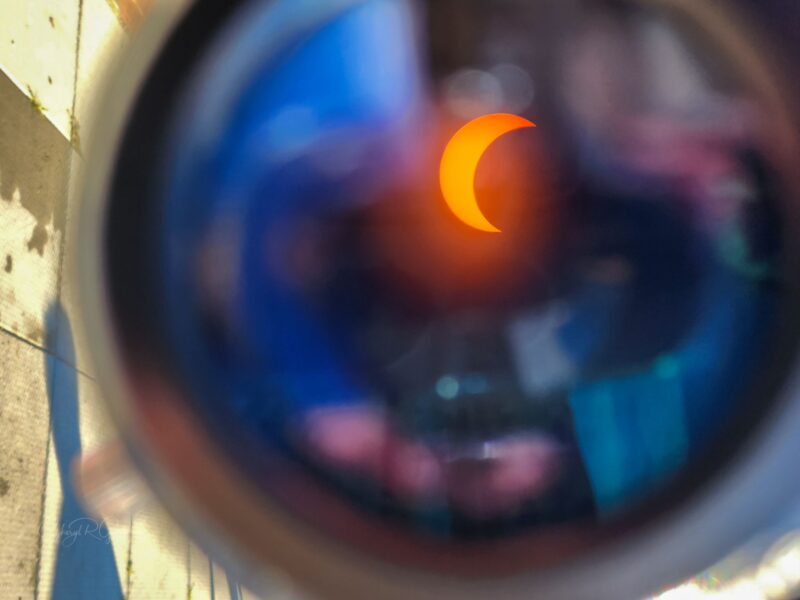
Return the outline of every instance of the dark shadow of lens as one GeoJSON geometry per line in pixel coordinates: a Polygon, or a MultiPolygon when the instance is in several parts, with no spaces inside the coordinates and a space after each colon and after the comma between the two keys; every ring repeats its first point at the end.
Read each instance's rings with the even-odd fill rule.
{"type": "Polygon", "coordinates": [[[54,568],[52,600],[111,600],[124,598],[110,537],[105,524],[87,513],[81,505],[72,481],[71,466],[81,452],[77,371],[69,365],[74,364],[74,346],[70,322],[60,303],[54,303],[48,308],[45,321],[47,338],[53,341],[58,334],[65,362],[49,357],[46,368],[52,432],[52,445],[57,461],[63,495],[58,526],[58,543],[54,568]]]}

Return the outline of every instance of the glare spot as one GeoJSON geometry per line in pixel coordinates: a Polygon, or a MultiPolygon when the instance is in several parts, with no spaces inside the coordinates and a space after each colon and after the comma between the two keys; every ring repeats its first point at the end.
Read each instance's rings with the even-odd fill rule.
{"type": "Polygon", "coordinates": [[[490,385],[486,378],[478,375],[473,375],[464,379],[463,383],[464,391],[469,394],[484,394],[490,392],[490,385]]]}
{"type": "Polygon", "coordinates": [[[448,78],[444,85],[444,96],[451,111],[462,118],[471,119],[483,114],[499,111],[502,107],[504,98],[502,85],[495,76],[488,72],[474,69],[465,69],[457,72],[448,78]]]}
{"type": "Polygon", "coordinates": [[[523,112],[531,106],[535,96],[535,89],[533,81],[529,73],[517,65],[511,64],[501,64],[492,68],[490,72],[500,84],[503,94],[503,109],[515,113],[523,112]]]}
{"type": "Polygon", "coordinates": [[[450,401],[458,395],[460,387],[457,379],[451,376],[445,376],[440,378],[436,385],[436,390],[439,396],[450,401]]]}

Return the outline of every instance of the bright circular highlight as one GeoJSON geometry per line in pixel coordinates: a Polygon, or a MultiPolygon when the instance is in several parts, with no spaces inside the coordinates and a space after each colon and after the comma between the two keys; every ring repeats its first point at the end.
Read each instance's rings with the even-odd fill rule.
{"type": "Polygon", "coordinates": [[[464,223],[476,229],[491,233],[500,233],[499,229],[490,222],[481,211],[475,193],[474,186],[476,171],[481,158],[492,143],[505,134],[519,129],[535,127],[534,123],[517,115],[498,113],[479,117],[471,121],[458,130],[448,143],[443,154],[440,167],[440,184],[444,198],[452,212],[464,223]]]}

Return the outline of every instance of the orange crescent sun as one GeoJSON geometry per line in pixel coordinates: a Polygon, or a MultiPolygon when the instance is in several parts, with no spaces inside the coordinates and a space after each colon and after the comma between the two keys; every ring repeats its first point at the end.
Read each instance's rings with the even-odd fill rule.
{"type": "Polygon", "coordinates": [[[448,143],[444,151],[440,166],[440,185],[445,200],[451,210],[461,221],[474,228],[485,232],[496,233],[501,232],[482,213],[478,204],[474,188],[476,170],[483,155],[491,144],[505,134],[518,129],[536,127],[533,122],[513,114],[499,113],[479,117],[471,121],[458,130],[448,143]]]}

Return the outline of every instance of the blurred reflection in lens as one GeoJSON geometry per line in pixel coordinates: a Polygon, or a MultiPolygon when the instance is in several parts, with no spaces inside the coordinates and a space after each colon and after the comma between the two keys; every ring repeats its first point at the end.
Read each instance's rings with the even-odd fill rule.
{"type": "MultiPolygon", "coordinates": [[[[288,1],[252,3],[194,73],[173,138],[165,196],[165,288],[174,344],[201,411],[220,440],[271,493],[282,486],[265,466],[279,460],[331,490],[364,514],[447,538],[505,535],[536,526],[607,518],[652,496],[709,446],[741,407],[744,389],[768,358],[767,345],[781,288],[783,210],[787,197],[770,153],[770,115],[739,65],[698,28],[685,26],[669,12],[633,2],[495,2],[368,0],[334,9],[288,1]],[[488,147],[473,182],[482,213],[503,232],[492,235],[469,227],[448,209],[439,189],[438,168],[446,142],[471,118],[497,112],[517,114],[539,125],[507,134],[488,147]],[[289,24],[298,35],[281,46],[267,40],[289,24]]],[[[290,511],[306,501],[281,490],[290,511]]]]}

